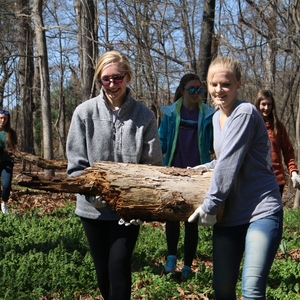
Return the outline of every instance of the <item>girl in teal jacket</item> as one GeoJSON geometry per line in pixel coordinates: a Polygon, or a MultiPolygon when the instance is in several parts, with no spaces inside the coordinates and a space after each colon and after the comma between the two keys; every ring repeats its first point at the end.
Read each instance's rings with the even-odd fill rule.
{"type": "MultiPolygon", "coordinates": [[[[211,161],[211,155],[213,151],[213,140],[212,117],[215,111],[201,100],[201,95],[203,92],[202,84],[199,77],[195,74],[187,74],[182,77],[179,85],[176,91],[174,99],[176,102],[168,106],[162,106],[161,109],[164,114],[158,131],[162,150],[164,157],[164,165],[185,168],[203,164],[211,161]]],[[[198,227],[193,223],[185,222],[184,259],[184,266],[182,270],[182,276],[185,280],[191,273],[191,266],[195,254],[198,241],[198,227]]],[[[180,222],[168,222],[166,224],[166,233],[168,252],[167,260],[165,266],[165,273],[175,273],[177,258],[177,248],[180,232],[180,222]]]]}

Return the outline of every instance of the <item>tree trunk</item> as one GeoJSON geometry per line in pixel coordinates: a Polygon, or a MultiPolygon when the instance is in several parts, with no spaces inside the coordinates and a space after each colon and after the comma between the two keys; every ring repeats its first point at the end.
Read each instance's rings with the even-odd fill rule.
{"type": "Polygon", "coordinates": [[[18,184],[30,188],[58,192],[76,193],[94,195],[94,196],[101,195],[106,202],[120,213],[123,218],[129,220],[135,218],[139,218],[145,221],[156,221],[179,220],[186,221],[193,212],[204,200],[205,195],[209,187],[212,172],[207,172],[202,174],[197,170],[176,168],[124,163],[108,162],[101,161],[95,163],[92,167],[88,168],[79,176],[72,178],[65,178],[43,179],[36,176],[31,176],[26,178],[18,176],[19,180],[18,184]]]}
{"type": "Polygon", "coordinates": [[[16,2],[16,13],[18,25],[18,34],[19,40],[18,44],[19,54],[18,75],[20,87],[20,97],[22,105],[22,118],[19,119],[18,124],[22,130],[22,135],[18,137],[19,144],[18,146],[22,151],[26,151],[30,153],[34,153],[34,146],[33,139],[34,141],[33,128],[33,119],[32,117],[34,108],[32,91],[33,89],[34,67],[33,54],[33,33],[31,25],[30,8],[29,1],[18,0],[16,2]]]}
{"type": "Polygon", "coordinates": [[[81,76],[82,102],[94,96],[95,96],[94,71],[95,63],[97,59],[98,53],[98,49],[96,43],[98,39],[97,36],[97,29],[96,7],[93,0],[89,0],[85,1],[75,0],[74,3],[74,7],[76,16],[76,20],[78,32],[77,37],[79,50],[79,57],[81,76]]]}
{"type": "MultiPolygon", "coordinates": [[[[3,54],[1,53],[1,65],[0,67],[2,71],[0,82],[0,107],[4,107],[3,104],[4,96],[5,92],[5,88],[12,74],[12,73],[9,69],[8,64],[9,66],[9,61],[7,60],[2,59],[3,54]]],[[[9,109],[8,105],[7,106],[9,109]]]]}
{"type": "MultiPolygon", "coordinates": [[[[214,23],[215,15],[215,0],[205,0],[204,3],[203,19],[202,23],[201,32],[200,48],[200,52],[197,69],[201,80],[204,84],[206,82],[206,78],[209,66],[213,58],[217,53],[219,47],[212,47],[212,40],[218,41],[218,38],[214,36],[214,29],[215,21],[214,23]]],[[[206,102],[207,98],[208,98],[207,89],[204,89],[203,101],[206,102]]]]}
{"type": "MultiPolygon", "coordinates": [[[[50,83],[48,63],[48,58],[46,42],[46,38],[44,28],[42,13],[42,0],[34,0],[33,11],[34,15],[34,19],[36,42],[36,46],[39,64],[40,66],[41,90],[41,103],[42,111],[43,133],[43,141],[44,157],[47,159],[53,159],[53,148],[52,129],[51,114],[50,91],[50,83]]],[[[49,171],[49,175],[53,175],[52,170],[49,171]]]]}

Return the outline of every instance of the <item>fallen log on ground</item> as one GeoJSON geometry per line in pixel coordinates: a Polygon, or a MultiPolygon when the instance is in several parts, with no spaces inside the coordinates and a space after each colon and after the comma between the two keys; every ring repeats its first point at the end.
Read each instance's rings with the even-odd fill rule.
{"type": "MultiPolygon", "coordinates": [[[[145,221],[186,221],[193,212],[204,200],[205,195],[209,187],[212,172],[208,172],[202,173],[198,170],[167,167],[162,167],[137,164],[106,162],[101,161],[88,168],[79,176],[72,178],[65,177],[48,179],[28,174],[26,179],[24,173],[19,179],[19,185],[35,189],[57,192],[77,193],[95,195],[102,195],[105,201],[119,212],[124,219],[128,219],[139,218],[145,221]]],[[[223,212],[222,211],[218,215],[218,220],[223,212]]]]}
{"type": "Polygon", "coordinates": [[[65,160],[50,160],[31,154],[26,152],[22,152],[18,150],[9,148],[5,148],[4,151],[18,159],[23,160],[25,160],[43,169],[55,169],[62,170],[67,168],[67,161],[65,160]]]}

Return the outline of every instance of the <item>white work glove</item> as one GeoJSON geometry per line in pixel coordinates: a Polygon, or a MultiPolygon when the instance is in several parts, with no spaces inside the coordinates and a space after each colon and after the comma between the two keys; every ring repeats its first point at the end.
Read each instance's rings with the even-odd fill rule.
{"type": "Polygon", "coordinates": [[[293,187],[296,188],[296,186],[300,184],[300,175],[295,171],[293,171],[292,174],[291,179],[293,183],[293,187]]]}
{"type": "Polygon", "coordinates": [[[120,225],[126,225],[124,226],[136,225],[141,225],[145,222],[139,219],[133,219],[128,222],[126,221],[122,218],[118,221],[119,226],[120,225]]]}
{"type": "Polygon", "coordinates": [[[198,165],[194,167],[189,167],[188,165],[187,169],[193,169],[198,170],[203,172],[207,172],[210,170],[205,166],[207,165],[201,164],[203,165],[198,165]]]}
{"type": "Polygon", "coordinates": [[[198,225],[206,226],[210,226],[214,225],[217,221],[216,219],[216,215],[214,215],[206,214],[201,207],[200,205],[188,219],[188,222],[194,222],[198,217],[198,225]]]}

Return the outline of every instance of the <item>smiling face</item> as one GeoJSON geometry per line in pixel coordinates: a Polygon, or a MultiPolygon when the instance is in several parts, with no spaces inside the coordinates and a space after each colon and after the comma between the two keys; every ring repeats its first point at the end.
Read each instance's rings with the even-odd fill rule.
{"type": "Polygon", "coordinates": [[[108,101],[110,102],[108,103],[114,107],[112,108],[118,108],[124,103],[126,96],[126,89],[128,80],[128,76],[125,71],[120,62],[112,62],[103,67],[103,68],[100,75],[100,82],[102,80],[101,79],[110,80],[110,83],[107,85],[102,85],[102,88],[108,101]],[[113,79],[115,77],[123,77],[123,82],[119,83],[115,83],[113,79]]]}
{"type": "Polygon", "coordinates": [[[184,99],[183,101],[183,105],[188,109],[193,109],[197,107],[198,107],[198,101],[200,100],[201,94],[198,94],[198,88],[201,88],[201,84],[199,80],[195,79],[190,81],[184,86],[184,89],[182,89],[182,94],[184,99]],[[194,94],[190,94],[189,91],[190,88],[195,88],[195,90],[194,94]]]}
{"type": "Polygon", "coordinates": [[[8,115],[4,114],[0,114],[0,131],[3,131],[5,128],[6,123],[7,125],[8,119],[8,115]]]}
{"type": "Polygon", "coordinates": [[[269,116],[272,111],[273,106],[272,105],[272,100],[269,98],[265,98],[261,100],[259,104],[259,111],[262,116],[265,120],[268,120],[269,116]]]}
{"type": "Polygon", "coordinates": [[[241,85],[241,81],[236,79],[236,77],[232,70],[228,68],[216,65],[209,70],[208,77],[209,78],[208,85],[208,90],[215,104],[219,106],[219,107],[226,115],[230,114],[232,109],[234,105],[237,100],[237,92],[241,85]]]}

